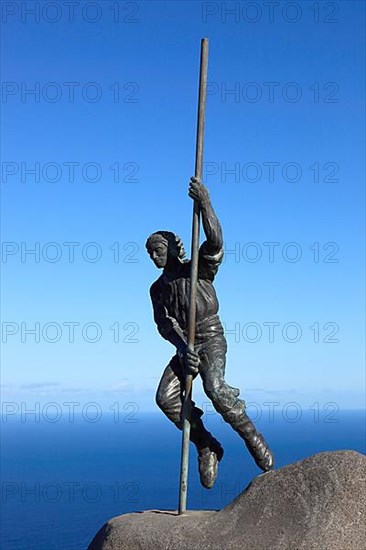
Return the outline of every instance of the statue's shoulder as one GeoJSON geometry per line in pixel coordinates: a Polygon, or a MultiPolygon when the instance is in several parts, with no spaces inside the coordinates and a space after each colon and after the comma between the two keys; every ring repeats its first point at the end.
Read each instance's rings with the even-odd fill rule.
{"type": "Polygon", "coordinates": [[[150,289],[150,295],[152,296],[158,292],[161,285],[162,277],[162,275],[161,275],[151,284],[150,289]]]}

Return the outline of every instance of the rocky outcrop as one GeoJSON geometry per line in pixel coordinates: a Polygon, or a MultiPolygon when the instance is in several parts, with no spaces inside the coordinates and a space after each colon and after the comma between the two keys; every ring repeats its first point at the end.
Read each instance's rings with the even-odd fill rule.
{"type": "Polygon", "coordinates": [[[258,476],[233,502],[220,511],[192,511],[180,517],[175,512],[154,510],[115,517],[102,527],[90,544],[88,550],[287,550],[361,550],[366,548],[366,457],[354,451],[337,451],[320,453],[304,460],[258,476]]]}

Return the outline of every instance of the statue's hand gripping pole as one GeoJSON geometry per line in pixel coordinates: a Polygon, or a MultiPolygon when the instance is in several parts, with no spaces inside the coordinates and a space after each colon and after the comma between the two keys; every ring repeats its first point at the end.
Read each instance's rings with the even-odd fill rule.
{"type": "MultiPolygon", "coordinates": [[[[188,349],[194,351],[195,335],[198,267],[199,239],[200,217],[200,206],[198,202],[194,200],[192,228],[191,257],[190,290],[188,332],[187,345],[188,349]]],[[[185,379],[185,392],[182,413],[183,426],[182,435],[181,463],[180,480],[179,503],[178,514],[186,512],[188,470],[189,454],[190,428],[190,415],[191,405],[192,383],[193,378],[191,374],[186,374],[185,379]]],[[[195,177],[201,180],[202,176],[204,135],[206,95],[208,56],[208,39],[204,37],[201,41],[200,71],[199,82],[198,112],[196,146],[195,171],[195,177]]]]}

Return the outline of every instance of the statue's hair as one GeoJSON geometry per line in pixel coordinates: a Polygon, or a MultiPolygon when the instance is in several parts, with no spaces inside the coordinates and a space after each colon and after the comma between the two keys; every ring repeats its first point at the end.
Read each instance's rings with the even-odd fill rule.
{"type": "Polygon", "coordinates": [[[161,231],[163,230],[155,232],[149,236],[146,242],[146,248],[148,249],[150,244],[157,238],[166,242],[169,251],[172,255],[177,257],[182,260],[186,254],[183,243],[180,237],[172,232],[168,231],[161,231]]]}

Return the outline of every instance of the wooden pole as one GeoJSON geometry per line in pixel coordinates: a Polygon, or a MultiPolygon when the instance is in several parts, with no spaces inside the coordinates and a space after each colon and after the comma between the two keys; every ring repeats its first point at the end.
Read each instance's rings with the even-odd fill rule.
{"type": "MultiPolygon", "coordinates": [[[[195,336],[196,306],[198,269],[199,238],[200,218],[200,205],[194,200],[192,228],[191,257],[190,292],[188,330],[188,337],[187,341],[188,349],[194,350],[195,336]]],[[[195,169],[195,177],[202,180],[203,153],[206,97],[207,74],[208,58],[208,38],[203,38],[201,44],[198,108],[196,146],[195,169]]],[[[190,427],[190,417],[192,386],[192,375],[186,375],[185,382],[185,391],[182,414],[183,423],[181,457],[180,486],[178,514],[186,513],[188,471],[189,455],[190,427]]]]}

